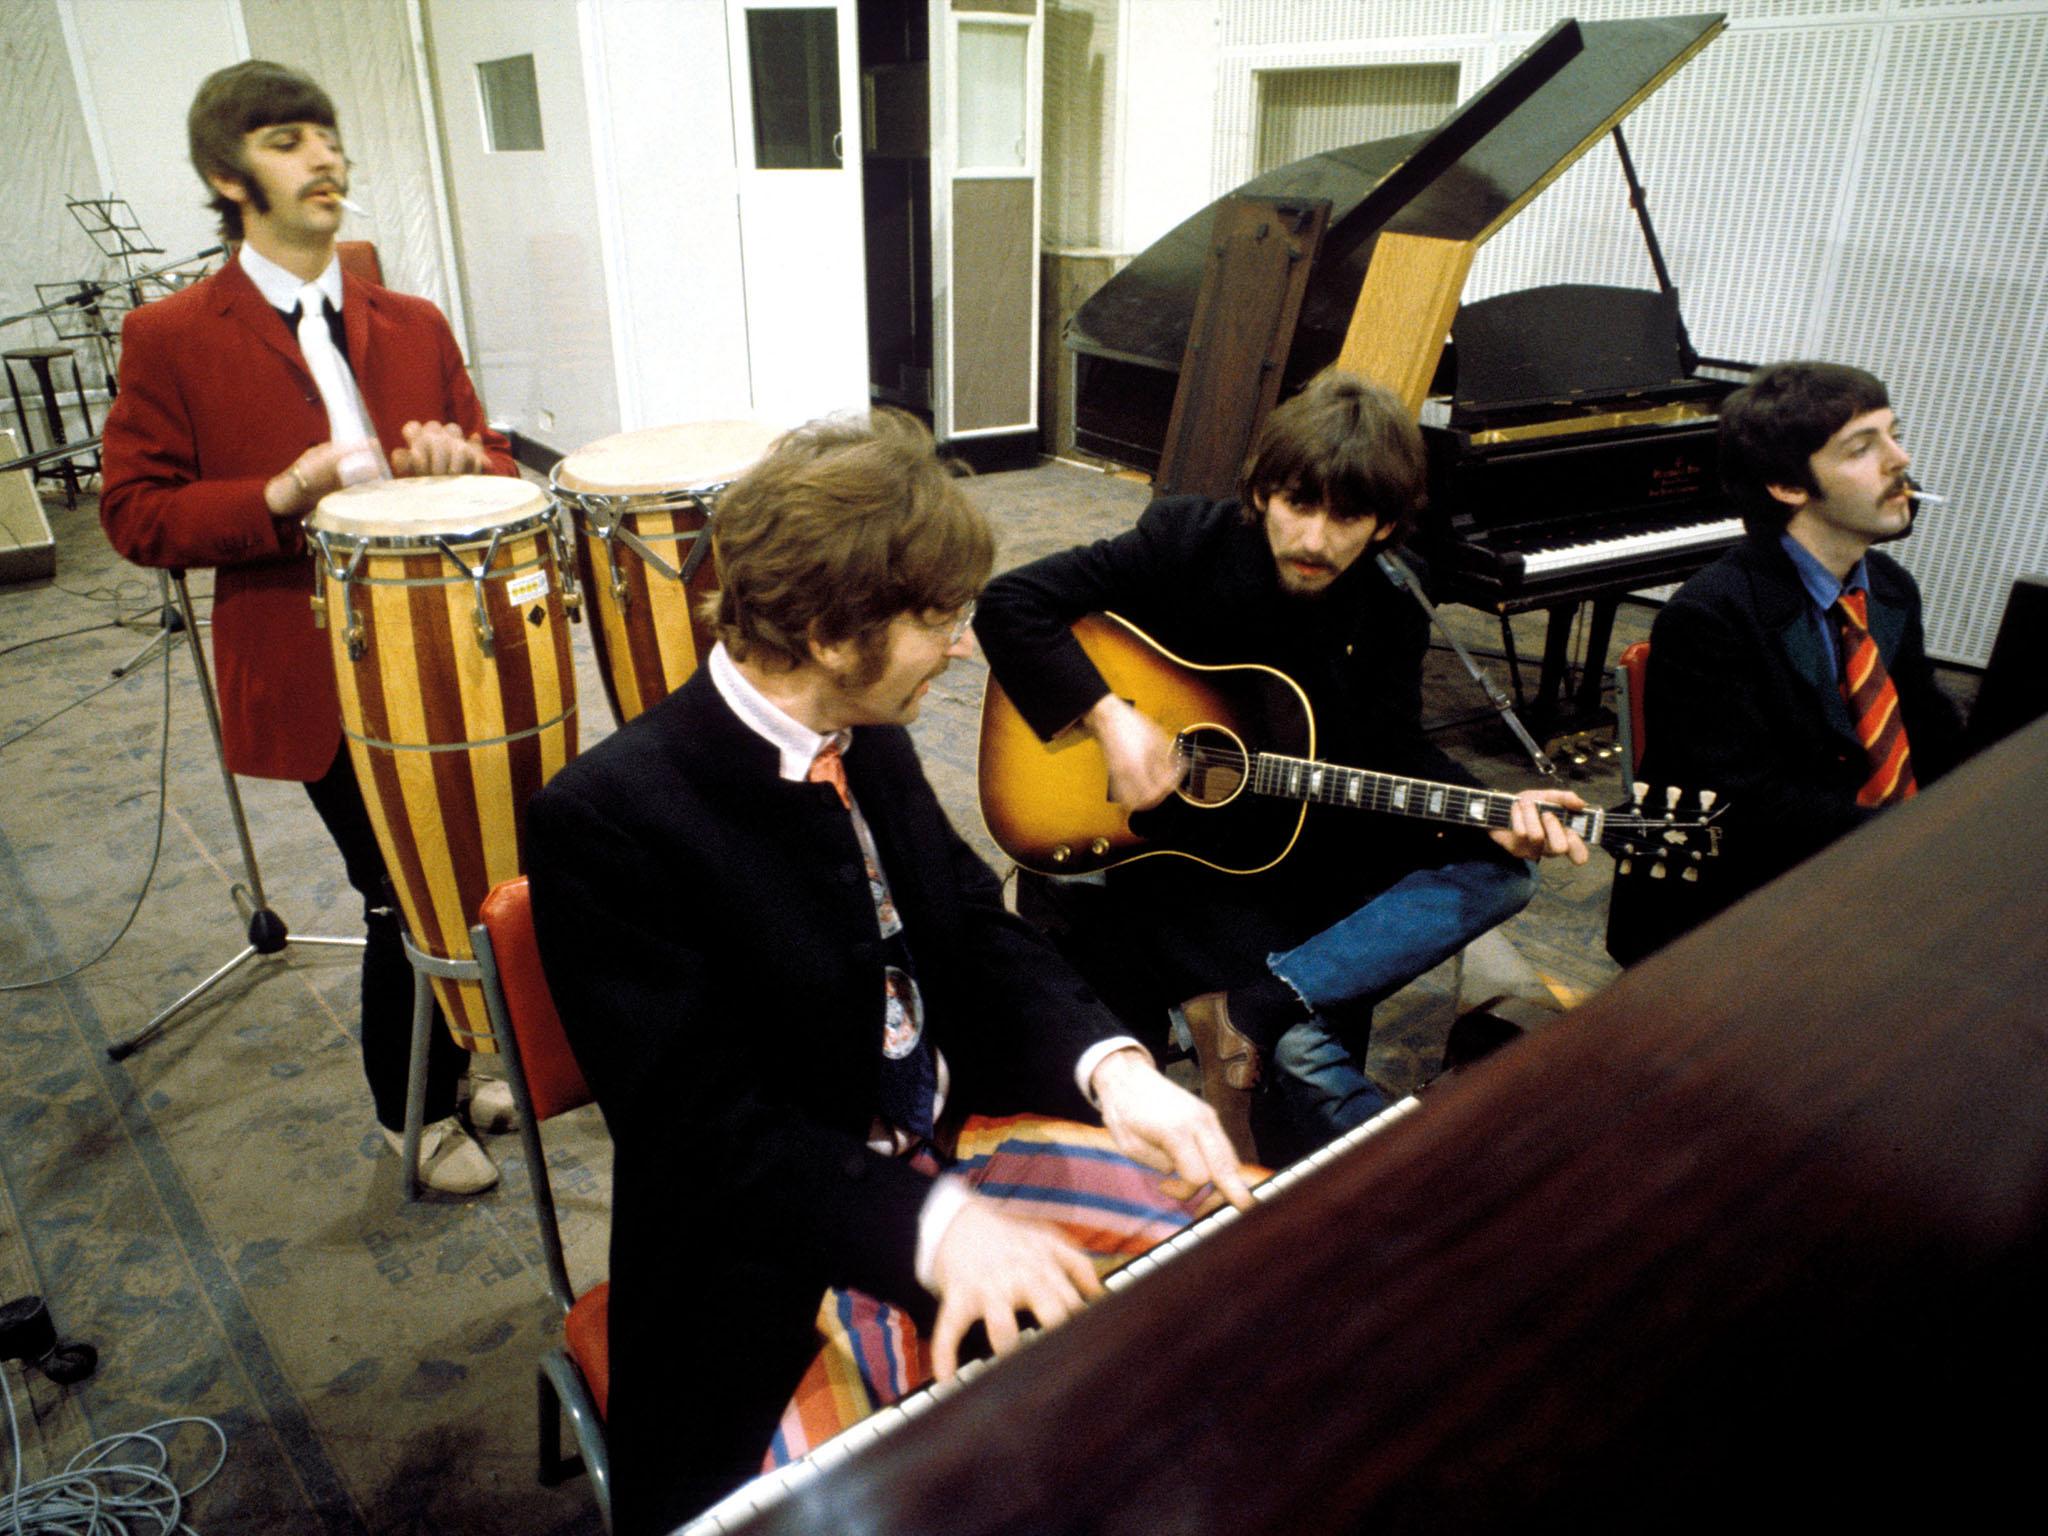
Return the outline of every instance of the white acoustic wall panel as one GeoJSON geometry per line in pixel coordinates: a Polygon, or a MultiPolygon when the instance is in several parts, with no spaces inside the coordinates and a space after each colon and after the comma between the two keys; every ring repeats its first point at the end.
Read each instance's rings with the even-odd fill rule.
{"type": "MultiPolygon", "coordinates": [[[[99,275],[106,269],[94,245],[65,210],[66,197],[94,198],[102,195],[55,0],[3,0],[0,13],[0,103],[0,207],[8,210],[0,225],[0,316],[22,313],[41,306],[35,285],[99,275]]],[[[51,344],[54,335],[46,324],[22,322],[1,332],[6,348],[51,344]]],[[[95,375],[81,345],[79,357],[95,375]]],[[[11,420],[11,400],[0,406],[11,420]]]]}
{"type": "Polygon", "coordinates": [[[318,81],[333,99],[352,169],[352,199],[364,207],[365,216],[349,215],[342,237],[375,242],[387,287],[428,298],[449,313],[452,282],[442,256],[429,136],[421,109],[406,0],[351,0],[347,6],[306,5],[297,0],[241,0],[251,57],[271,59],[302,70],[318,81]]]}
{"type": "Polygon", "coordinates": [[[1045,94],[1043,126],[1042,240],[1047,247],[1068,250],[1099,248],[1113,239],[1120,6],[1117,0],[1048,0],[1045,9],[1045,94]]]}
{"type": "MultiPolygon", "coordinates": [[[[1408,62],[1455,64],[1466,97],[1563,14],[1587,21],[1723,10],[1732,24],[1625,124],[1693,338],[1704,353],[1754,361],[1819,354],[1868,366],[1890,382],[1926,480],[1955,498],[1896,550],[1926,589],[1929,648],[1944,659],[1983,663],[2013,574],[2048,566],[2048,500],[2036,468],[2048,454],[2048,292],[2048,0],[1323,0],[1225,0],[1220,15],[1212,196],[1245,180],[1254,170],[1261,71],[1408,62]]],[[[1466,297],[1554,282],[1653,283],[1612,148],[1600,144],[1480,252],[1466,297]]]]}
{"type": "Polygon", "coordinates": [[[1832,301],[1817,315],[1809,346],[1824,355],[1867,359],[1891,384],[1926,481],[1956,496],[1944,512],[1924,514],[1918,534],[1900,550],[1929,593],[1930,641],[1939,654],[1987,658],[2013,574],[2041,569],[2048,498],[2041,471],[2048,458],[2048,284],[2048,113],[2042,104],[2048,75],[2048,14],[1916,19],[1890,29],[1872,80],[1873,110],[1838,233],[1832,301]]]}
{"type": "Polygon", "coordinates": [[[1255,75],[1258,103],[1254,160],[1255,174],[1278,168],[1335,144],[1345,144],[1425,130],[1437,124],[1459,100],[1459,69],[1450,64],[1364,64],[1293,69],[1261,69],[1255,75]]]}

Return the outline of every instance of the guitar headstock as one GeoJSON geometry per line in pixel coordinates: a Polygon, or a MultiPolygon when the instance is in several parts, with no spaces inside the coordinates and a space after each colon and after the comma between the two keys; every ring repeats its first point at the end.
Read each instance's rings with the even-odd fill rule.
{"type": "Polygon", "coordinates": [[[1722,830],[1717,823],[1727,808],[1711,790],[1690,791],[1677,787],[1655,787],[1639,781],[1632,785],[1632,799],[1605,814],[1600,842],[1617,860],[1616,877],[1676,878],[1696,882],[1702,864],[1719,855],[1722,830]]]}

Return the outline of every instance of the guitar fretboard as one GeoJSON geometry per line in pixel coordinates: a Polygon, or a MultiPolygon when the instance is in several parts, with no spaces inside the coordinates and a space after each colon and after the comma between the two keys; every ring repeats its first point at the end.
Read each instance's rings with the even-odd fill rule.
{"type": "MultiPolygon", "coordinates": [[[[1511,827],[1515,796],[1481,789],[1380,773],[1261,752],[1252,761],[1249,787],[1256,793],[1490,829],[1511,827]]],[[[1564,813],[1567,824],[1591,846],[1599,842],[1603,812],[1590,810],[1564,813]]]]}

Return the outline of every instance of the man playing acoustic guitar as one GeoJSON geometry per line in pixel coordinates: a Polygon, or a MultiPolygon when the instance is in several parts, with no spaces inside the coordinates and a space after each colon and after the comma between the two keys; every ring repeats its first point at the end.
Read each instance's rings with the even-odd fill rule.
{"type": "MultiPolygon", "coordinates": [[[[1184,771],[1170,734],[1111,690],[1071,630],[1076,621],[1103,610],[1122,616],[1177,656],[1198,665],[1264,664],[1295,680],[1313,711],[1316,757],[1331,763],[1463,786],[1476,782],[1423,736],[1419,717],[1427,619],[1371,557],[1399,543],[1424,502],[1425,462],[1419,431],[1390,394],[1354,378],[1325,373],[1270,415],[1257,437],[1237,498],[1162,497],[1123,535],[1042,559],[996,579],[984,593],[975,627],[996,678],[1041,740],[1078,727],[1102,745],[1111,798],[1134,813],[1167,800],[1184,771]]],[[[1205,1091],[1245,1156],[1254,1134],[1266,1162],[1281,1162],[1373,1117],[1387,1100],[1362,1067],[1373,1005],[1525,906],[1535,889],[1532,858],[1558,854],[1585,863],[1585,841],[1545,807],[1585,808],[1572,792],[1543,789],[1516,798],[1507,825],[1453,829],[1311,803],[1296,844],[1269,870],[1233,875],[1185,858],[1141,857],[1107,873],[1112,898],[1078,919],[1077,944],[1100,957],[1160,1008],[1180,1000],[1202,1065],[1205,1091]]]]}

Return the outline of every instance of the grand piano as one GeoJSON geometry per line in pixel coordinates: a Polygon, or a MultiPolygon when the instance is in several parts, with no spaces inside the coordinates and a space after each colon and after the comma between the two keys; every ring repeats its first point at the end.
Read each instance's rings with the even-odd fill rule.
{"type": "MultiPolygon", "coordinates": [[[[1575,707],[1595,709],[1615,602],[1629,590],[1681,579],[1723,552],[1742,532],[1719,487],[1714,451],[1717,407],[1741,365],[1700,356],[1691,343],[1620,122],[1722,31],[1719,14],[1558,25],[1435,130],[1318,154],[1256,178],[1161,238],[1101,288],[1071,319],[1066,340],[1076,355],[1076,441],[1084,450],[1155,473],[1159,490],[1222,494],[1235,467],[1227,451],[1195,466],[1173,451],[1179,429],[1249,441],[1252,420],[1190,421],[1191,356],[1206,344],[1203,316],[1242,306],[1246,293],[1214,294],[1221,212],[1249,198],[1269,202],[1282,214],[1322,203],[1328,210],[1266,405],[1333,363],[1387,384],[1416,411],[1431,450],[1431,505],[1418,544],[1432,566],[1437,596],[1506,615],[1541,607],[1554,616],[1532,715],[1548,724],[1563,685],[1565,617],[1591,599],[1587,682],[1575,707]],[[1562,172],[1607,136],[1617,152],[1616,206],[1634,208],[1657,289],[1558,285],[1459,304],[1473,254],[1562,172]]],[[[1518,694],[1524,692],[1511,629],[1502,622],[1518,694]]]]}

